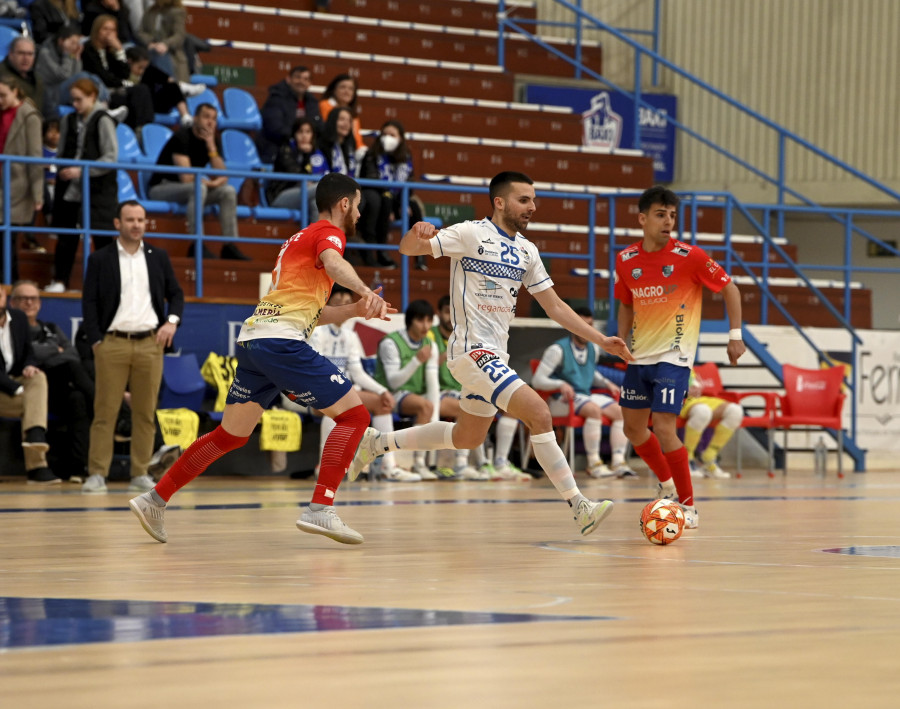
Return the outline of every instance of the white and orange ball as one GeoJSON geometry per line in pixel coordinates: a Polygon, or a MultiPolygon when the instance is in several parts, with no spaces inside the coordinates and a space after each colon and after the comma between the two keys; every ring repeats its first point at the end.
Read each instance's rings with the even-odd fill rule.
{"type": "Polygon", "coordinates": [[[676,541],[681,535],[684,529],[685,519],[683,510],[677,502],[665,499],[658,499],[647,504],[641,512],[640,521],[641,530],[647,540],[654,544],[665,545],[676,541]]]}

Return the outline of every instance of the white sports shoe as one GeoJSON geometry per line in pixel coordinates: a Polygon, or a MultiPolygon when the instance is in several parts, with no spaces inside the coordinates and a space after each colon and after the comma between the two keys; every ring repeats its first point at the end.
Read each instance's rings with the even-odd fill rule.
{"type": "Polygon", "coordinates": [[[64,293],[66,289],[64,284],[61,282],[53,281],[43,289],[45,293],[64,293]]]}
{"type": "Polygon", "coordinates": [[[155,487],[155,482],[151,476],[147,475],[132,477],[128,490],[130,492],[147,492],[155,487]]]}
{"type": "Polygon", "coordinates": [[[501,464],[495,464],[493,480],[500,480],[526,482],[533,480],[532,476],[507,461],[501,464]]]}
{"type": "Polygon", "coordinates": [[[670,479],[665,483],[659,482],[657,485],[657,499],[665,499],[677,501],[678,499],[678,495],[673,481],[670,479]]]}
{"type": "Polygon", "coordinates": [[[600,462],[588,467],[587,472],[590,477],[597,479],[602,478],[613,477],[617,474],[603,462],[600,462]]]}
{"type": "Polygon", "coordinates": [[[108,490],[105,478],[98,474],[93,474],[88,477],[83,484],[81,490],[84,493],[106,493],[108,490]]]}
{"type": "Polygon", "coordinates": [[[153,500],[149,491],[130,500],[129,505],[134,514],[136,515],[145,531],[156,540],[162,543],[167,543],[167,535],[164,524],[165,510],[165,505],[159,506],[153,500]]]}
{"type": "Polygon", "coordinates": [[[692,459],[689,463],[690,473],[692,478],[700,478],[704,477],[702,466],[700,463],[692,459]]]}
{"type": "Polygon", "coordinates": [[[577,505],[574,511],[574,518],[580,529],[581,534],[585,536],[593,532],[600,523],[604,519],[610,514],[614,506],[613,502],[609,500],[602,500],[596,503],[586,499],[582,499],[577,505]]]}
{"type": "Polygon", "coordinates": [[[454,471],[457,476],[464,480],[477,481],[486,481],[490,480],[489,474],[485,471],[483,472],[470,465],[465,466],[454,470],[454,471]]]}
{"type": "Polygon", "coordinates": [[[731,473],[722,470],[715,461],[703,464],[702,471],[702,475],[705,477],[719,479],[727,479],[732,477],[731,473]]]}
{"type": "Polygon", "coordinates": [[[201,95],[206,90],[206,86],[203,84],[195,84],[187,82],[178,82],[178,85],[185,97],[192,97],[201,95]]]}
{"type": "Polygon", "coordinates": [[[364,540],[362,535],[345,524],[339,517],[332,506],[326,506],[323,510],[313,511],[306,507],[295,525],[302,531],[312,534],[323,535],[343,544],[361,544],[364,540]]]}
{"type": "Polygon", "coordinates": [[[420,482],[422,479],[420,475],[399,467],[393,467],[395,468],[382,470],[380,474],[383,479],[390,482],[420,482]]]}
{"type": "Polygon", "coordinates": [[[681,505],[685,518],[685,529],[697,529],[699,526],[699,518],[697,509],[693,506],[681,505]]]}
{"type": "Polygon", "coordinates": [[[347,474],[349,480],[353,481],[357,479],[360,473],[378,457],[383,455],[383,451],[379,452],[378,442],[382,434],[377,430],[368,426],[360,442],[355,455],[348,469],[347,474]]]}
{"type": "Polygon", "coordinates": [[[426,465],[417,463],[413,465],[411,472],[419,475],[421,480],[428,480],[430,481],[438,479],[438,475],[434,472],[426,465]]]}

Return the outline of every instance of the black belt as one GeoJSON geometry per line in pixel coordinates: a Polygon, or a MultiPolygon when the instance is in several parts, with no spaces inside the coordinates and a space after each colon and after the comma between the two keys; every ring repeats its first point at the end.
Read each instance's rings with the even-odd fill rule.
{"type": "Polygon", "coordinates": [[[155,330],[150,330],[133,332],[113,330],[106,333],[119,338],[131,340],[141,340],[152,336],[155,334],[155,330]]]}

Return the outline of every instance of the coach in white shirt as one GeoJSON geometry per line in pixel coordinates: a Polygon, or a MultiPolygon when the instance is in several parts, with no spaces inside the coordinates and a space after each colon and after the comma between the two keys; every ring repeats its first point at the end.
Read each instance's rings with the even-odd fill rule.
{"type": "Polygon", "coordinates": [[[120,234],[115,242],[94,252],[89,259],[82,299],[84,326],[88,341],[92,345],[96,364],[96,390],[88,459],[88,477],[82,488],[82,492],[107,492],[105,480],[113,457],[113,436],[118,412],[126,386],[131,393],[132,433],[130,448],[131,458],[131,490],[143,492],[152,488],[155,483],[146,472],[153,453],[155,430],[155,412],[162,375],[164,350],[171,344],[183,312],[184,294],[176,279],[167,252],[143,243],[146,226],[146,211],[137,201],[128,201],[119,205],[114,223],[120,234]]]}

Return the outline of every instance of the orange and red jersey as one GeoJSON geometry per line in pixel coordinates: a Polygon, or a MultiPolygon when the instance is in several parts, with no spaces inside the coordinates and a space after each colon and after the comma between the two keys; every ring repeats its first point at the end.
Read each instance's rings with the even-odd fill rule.
{"type": "Polygon", "coordinates": [[[715,292],[721,291],[732,279],[702,248],[671,239],[662,250],[646,252],[641,241],[625,249],[617,255],[615,275],[615,297],[626,305],[633,305],[634,315],[632,351],[638,364],[652,364],[666,362],[681,366],[692,367],[700,332],[703,285],[715,292]]]}
{"type": "Polygon", "coordinates": [[[319,257],[324,250],[331,248],[343,255],[346,244],[345,234],[339,228],[324,220],[320,220],[291,237],[282,246],[272,273],[272,284],[268,293],[258,304],[253,314],[245,320],[238,338],[238,342],[261,338],[273,338],[306,340],[314,329],[330,294],[334,282],[327,274],[319,257]]]}

